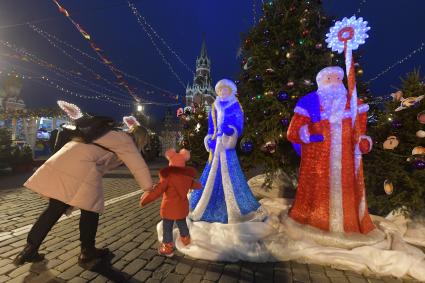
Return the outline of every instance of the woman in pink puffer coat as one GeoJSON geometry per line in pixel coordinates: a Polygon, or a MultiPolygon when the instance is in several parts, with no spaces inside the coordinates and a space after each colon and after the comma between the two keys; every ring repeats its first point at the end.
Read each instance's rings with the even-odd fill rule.
{"type": "Polygon", "coordinates": [[[14,260],[15,265],[20,265],[26,262],[34,262],[43,260],[43,255],[38,254],[38,249],[53,226],[67,209],[73,207],[81,209],[80,228],[81,253],[79,257],[79,264],[84,268],[90,269],[103,257],[109,254],[109,249],[95,249],[95,240],[100,212],[104,212],[104,198],[102,184],[102,177],[107,171],[124,163],[129,169],[144,192],[153,188],[150,172],[140,153],[148,139],[148,134],[146,130],[138,125],[137,121],[131,125],[129,132],[111,130],[91,143],[87,144],[77,140],[73,140],[67,143],[41,166],[27,181],[24,186],[45,197],[49,198],[49,204],[33,226],[27,237],[27,244],[24,249],[14,260]]]}

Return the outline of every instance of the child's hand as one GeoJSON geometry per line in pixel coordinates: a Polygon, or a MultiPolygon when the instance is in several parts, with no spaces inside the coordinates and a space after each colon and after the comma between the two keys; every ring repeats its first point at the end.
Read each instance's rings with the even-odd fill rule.
{"type": "Polygon", "coordinates": [[[156,185],[157,184],[153,184],[150,188],[142,190],[145,192],[151,191],[155,189],[156,185]]]}
{"type": "Polygon", "coordinates": [[[141,196],[139,202],[140,206],[143,207],[144,206],[143,201],[146,196],[147,196],[147,192],[144,192],[141,196]]]}

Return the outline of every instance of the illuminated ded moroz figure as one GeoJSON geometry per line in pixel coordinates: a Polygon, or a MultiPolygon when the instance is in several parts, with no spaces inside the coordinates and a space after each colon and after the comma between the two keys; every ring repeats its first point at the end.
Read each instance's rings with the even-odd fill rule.
{"type": "Polygon", "coordinates": [[[347,96],[347,91],[343,83],[344,71],[339,67],[327,67],[320,71],[316,78],[318,86],[318,90],[303,97],[298,101],[293,118],[288,129],[288,139],[294,143],[301,144],[301,162],[298,187],[294,203],[289,213],[289,217],[299,223],[309,225],[327,231],[341,233],[350,233],[354,232],[366,234],[375,228],[369,215],[365,199],[365,191],[361,155],[370,152],[372,145],[371,139],[365,135],[366,129],[368,105],[358,100],[356,104],[356,122],[352,123],[353,112],[350,104],[351,98],[347,96]]]}
{"type": "Polygon", "coordinates": [[[190,218],[195,221],[199,221],[229,223],[235,223],[249,221],[262,221],[265,217],[265,212],[253,195],[247,183],[240,166],[235,148],[239,137],[241,136],[243,129],[244,117],[242,108],[235,95],[237,91],[236,85],[231,80],[223,79],[218,82],[215,87],[217,97],[209,114],[209,123],[208,134],[204,140],[206,149],[210,154],[210,156],[200,180],[203,186],[202,190],[192,192],[190,199],[191,212],[190,218]]]}

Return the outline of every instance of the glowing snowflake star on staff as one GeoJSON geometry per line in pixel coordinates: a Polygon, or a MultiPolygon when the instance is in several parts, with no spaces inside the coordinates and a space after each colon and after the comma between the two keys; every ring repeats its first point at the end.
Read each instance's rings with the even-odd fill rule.
{"type": "Polygon", "coordinates": [[[344,17],[342,21],[337,21],[333,27],[331,27],[330,32],[326,34],[326,42],[328,43],[328,47],[332,49],[332,51],[336,51],[341,54],[344,50],[344,45],[346,41],[347,44],[347,49],[356,50],[360,45],[365,43],[365,39],[369,37],[366,32],[371,28],[367,26],[368,22],[362,20],[364,19],[361,17],[357,19],[353,15],[350,19],[344,17]]]}

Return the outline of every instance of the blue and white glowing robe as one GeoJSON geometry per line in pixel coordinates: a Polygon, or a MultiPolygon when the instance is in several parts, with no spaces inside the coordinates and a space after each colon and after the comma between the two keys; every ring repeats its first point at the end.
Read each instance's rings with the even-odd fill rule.
{"type": "Polygon", "coordinates": [[[238,138],[242,133],[243,129],[244,117],[241,107],[237,99],[233,96],[227,101],[222,101],[218,98],[215,102],[209,114],[209,125],[208,134],[205,138],[205,147],[210,153],[210,157],[201,177],[200,181],[203,186],[202,190],[192,191],[190,198],[190,218],[195,221],[219,222],[224,223],[235,223],[249,221],[262,221],[266,216],[264,211],[250,190],[240,166],[235,148],[237,143],[238,138]],[[223,133],[222,128],[228,126],[234,130],[233,134],[230,137],[223,133]],[[209,139],[213,140],[212,144],[208,145],[209,139]]]}

